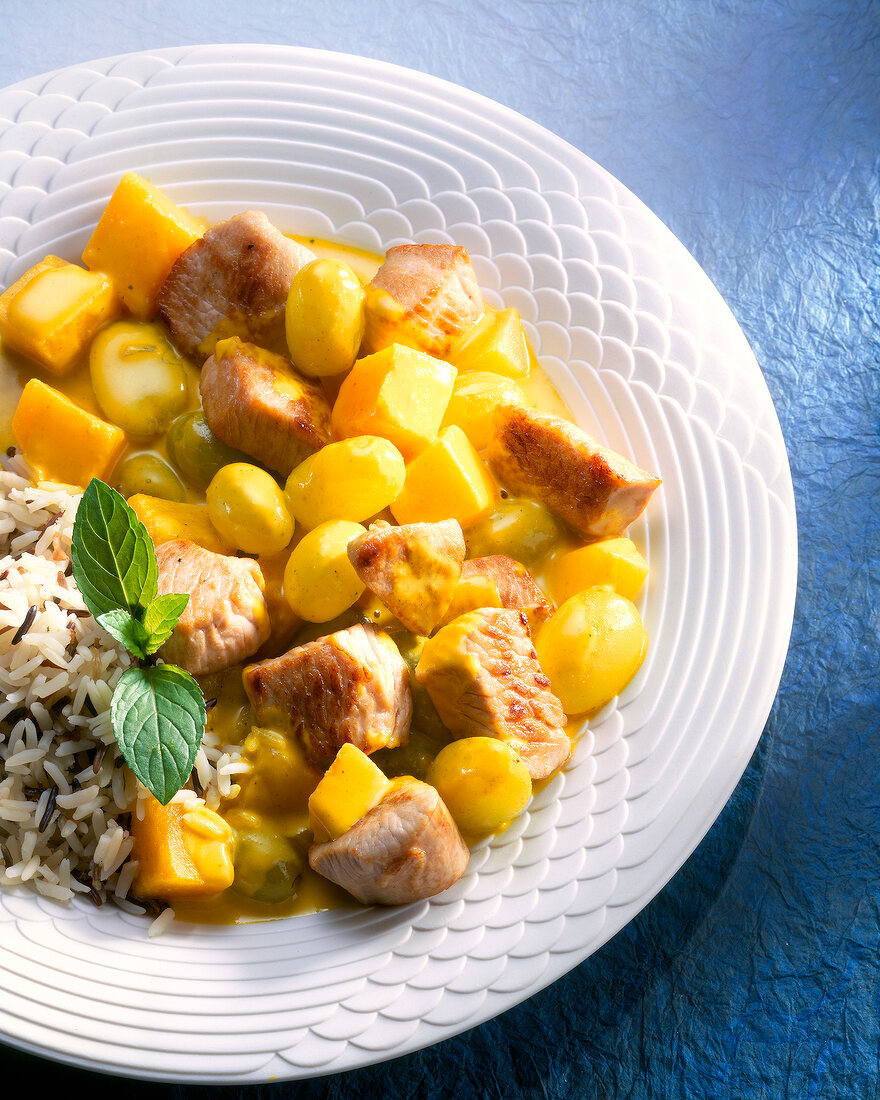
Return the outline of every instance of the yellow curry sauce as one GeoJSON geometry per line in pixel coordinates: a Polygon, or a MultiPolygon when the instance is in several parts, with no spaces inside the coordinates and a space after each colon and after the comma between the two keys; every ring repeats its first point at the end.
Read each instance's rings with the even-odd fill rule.
{"type": "MultiPolygon", "coordinates": [[[[278,734],[272,753],[262,744],[263,767],[242,778],[240,796],[221,806],[219,812],[234,829],[264,829],[290,838],[308,828],[308,797],[314,782],[291,781],[291,777],[313,774],[294,739],[278,734]],[[291,800],[291,788],[296,788],[298,797],[291,800]]],[[[310,870],[306,860],[293,897],[281,902],[260,902],[230,888],[218,896],[200,899],[174,899],[176,919],[201,923],[246,923],[355,904],[349,894],[310,870]]],[[[252,731],[253,714],[242,685],[240,666],[202,680],[204,695],[211,703],[207,725],[222,744],[244,745],[252,731]]],[[[0,346],[0,445],[5,449],[15,444],[10,424],[24,384],[37,373],[32,362],[17,353],[0,346]]],[[[530,374],[517,382],[528,402],[537,409],[570,419],[570,415],[530,350],[530,374]]],[[[371,279],[384,258],[322,240],[295,237],[319,256],[345,261],[365,284],[371,279]]],[[[62,377],[48,376],[51,385],[88,412],[102,416],[92,389],[87,352],[74,369],[62,377]]],[[[546,564],[552,556],[579,545],[561,527],[548,555],[531,565],[531,571],[541,585],[546,564]]],[[[153,454],[168,460],[164,435],[148,442],[129,439],[122,460],[136,454],[153,454]]],[[[187,403],[181,413],[200,409],[199,369],[186,361],[187,403]]],[[[291,644],[327,633],[335,624],[305,624],[291,644]]],[[[205,495],[187,486],[187,500],[203,504],[205,495]]],[[[330,379],[325,385],[332,402],[335,383],[330,379]]],[[[581,724],[579,719],[568,724],[570,734],[581,724]]],[[[274,583],[280,587],[280,571],[267,569],[277,574],[274,583]]]]}

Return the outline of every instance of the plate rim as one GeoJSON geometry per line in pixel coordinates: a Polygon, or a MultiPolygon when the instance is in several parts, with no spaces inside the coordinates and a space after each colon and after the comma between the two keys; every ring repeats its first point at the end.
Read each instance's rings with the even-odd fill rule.
{"type": "MultiPolygon", "coordinates": [[[[583,160],[608,177],[636,205],[642,209],[663,231],[712,288],[717,299],[738,331],[742,332],[729,306],[678,238],[632,192],[583,152],[525,115],[462,85],[410,68],[353,54],[305,47],[261,44],[232,44],[216,43],[134,51],[70,65],[19,81],[0,91],[0,99],[16,91],[35,91],[62,73],[97,67],[109,68],[135,57],[168,58],[174,66],[191,56],[220,49],[264,51],[279,60],[306,57],[336,62],[341,60],[378,71],[389,78],[402,73],[422,84],[427,91],[453,89],[464,101],[490,107],[521,126],[532,127],[545,143],[577,161],[583,160]]],[[[750,745],[741,770],[727,776],[726,793],[715,811],[707,811],[698,827],[689,829],[690,836],[700,833],[692,844],[689,839],[646,899],[616,907],[623,919],[604,937],[603,944],[658,895],[707,834],[739,782],[771,713],[781,680],[792,630],[797,579],[797,526],[793,488],[785,443],[766,380],[749,348],[758,375],[752,381],[762,386],[776,427],[784,458],[783,487],[788,489],[788,500],[781,500],[791,526],[786,591],[786,617],[785,643],[779,645],[771,678],[776,686],[762,709],[763,717],[755,737],[746,739],[750,745]]],[[[486,1011],[473,1014],[435,1038],[391,1051],[380,1051],[345,1068],[372,1065],[428,1046],[482,1023],[549,985],[589,955],[589,950],[578,960],[536,984],[523,996],[516,996],[500,1009],[486,1001],[486,1011]]],[[[110,1074],[120,1074],[119,1066],[80,1058],[7,1034],[4,1028],[3,1041],[19,1049],[68,1064],[110,1074]]],[[[162,1081],[222,1082],[266,1080],[260,1077],[158,1075],[148,1069],[141,1074],[128,1068],[122,1075],[162,1081]]],[[[318,1076],[341,1071],[337,1065],[310,1068],[306,1076],[318,1076]]]]}

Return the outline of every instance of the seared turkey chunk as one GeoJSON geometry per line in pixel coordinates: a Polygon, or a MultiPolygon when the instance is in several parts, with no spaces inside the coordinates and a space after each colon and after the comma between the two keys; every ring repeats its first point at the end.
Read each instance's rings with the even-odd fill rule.
{"type": "Polygon", "coordinates": [[[214,435],[229,446],[245,452],[270,468],[286,475],[305,458],[330,442],[330,406],[322,390],[296,373],[288,359],[233,337],[218,343],[214,354],[204,364],[199,381],[205,416],[214,435]]]}
{"type": "Polygon", "coordinates": [[[434,896],[453,885],[462,875],[467,867],[469,852],[447,808],[434,788],[410,776],[396,780],[389,793],[363,817],[336,839],[313,845],[309,852],[309,863],[314,870],[345,889],[363,904],[400,905],[434,896]]]}
{"type": "Polygon", "coordinates": [[[173,266],[158,294],[158,311],[178,348],[192,358],[203,359],[212,352],[217,339],[232,335],[267,341],[282,333],[287,297],[294,275],[306,264],[315,259],[314,253],[281,234],[261,212],[247,211],[214,226],[182,253],[173,266]]]}
{"type": "Polygon", "coordinates": [[[449,245],[411,244],[392,247],[387,251],[385,261],[367,288],[366,307],[366,327],[362,351],[375,352],[396,343],[419,349],[440,358],[446,355],[457,338],[478,319],[483,309],[482,297],[468,253],[463,247],[449,245]]]}
{"type": "Polygon", "coordinates": [[[513,493],[535,498],[568,523],[588,541],[617,537],[640,515],[660,480],[594,440],[579,428],[562,418],[507,404],[496,409],[491,439],[485,456],[501,484],[513,493]]]}
{"type": "Polygon", "coordinates": [[[279,658],[251,666],[243,671],[244,684],[260,725],[290,727],[302,743],[308,762],[316,762],[335,754],[342,744],[349,742],[366,753],[407,743],[412,712],[409,672],[396,646],[387,635],[372,627],[359,624],[292,649],[279,658]]]}
{"type": "Polygon", "coordinates": [[[417,523],[395,526],[382,522],[373,524],[365,534],[352,539],[347,548],[349,560],[360,578],[408,630],[416,634],[429,635],[448,609],[459,576],[466,549],[460,525],[455,519],[434,523],[417,523]]]}
{"type": "Polygon", "coordinates": [[[162,657],[198,676],[222,671],[251,657],[269,637],[270,627],[261,570],[254,560],[216,554],[186,540],[173,540],[159,545],[156,549],[159,594],[188,593],[190,599],[170,638],[162,648],[162,657]]]}
{"type": "Polygon", "coordinates": [[[505,555],[491,555],[466,561],[462,565],[461,577],[465,579],[474,576],[486,577],[494,584],[498,594],[501,607],[510,609],[523,610],[533,616],[533,620],[543,621],[551,615],[551,607],[544,594],[534,580],[526,567],[514,559],[505,555]]]}
{"type": "Polygon", "coordinates": [[[525,612],[506,609],[484,608],[461,615],[426,642],[414,676],[425,685],[442,721],[456,737],[495,736],[511,745],[526,765],[533,780],[545,779],[569,759],[571,745],[564,728],[565,714],[537,660],[525,612]]]}

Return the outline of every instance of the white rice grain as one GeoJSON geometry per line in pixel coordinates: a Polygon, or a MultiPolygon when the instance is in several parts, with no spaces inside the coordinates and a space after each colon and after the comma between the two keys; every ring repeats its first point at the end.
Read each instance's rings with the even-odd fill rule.
{"type": "MultiPolygon", "coordinates": [[[[50,483],[32,484],[30,471],[18,456],[0,458],[0,884],[27,882],[42,896],[60,902],[91,893],[113,900],[129,913],[144,914],[145,908],[127,899],[138,869],[131,857],[133,841],[124,813],[141,820],[147,792],[119,759],[109,709],[115,683],[132,661],[92,619],[69,571],[70,542],[79,496],[67,486],[50,483]],[[12,645],[32,607],[36,609],[27,631],[12,645]],[[103,753],[96,773],[91,762],[103,753]]],[[[196,758],[195,772],[203,798],[190,791],[179,792],[176,801],[217,808],[223,796],[237,793],[232,778],[242,773],[239,746],[220,746],[210,733],[196,758]]],[[[150,935],[159,934],[175,917],[167,908],[149,927],[150,935]]]]}
{"type": "Polygon", "coordinates": [[[147,935],[151,938],[160,935],[168,929],[173,921],[175,916],[174,910],[169,906],[150,924],[147,935]]]}

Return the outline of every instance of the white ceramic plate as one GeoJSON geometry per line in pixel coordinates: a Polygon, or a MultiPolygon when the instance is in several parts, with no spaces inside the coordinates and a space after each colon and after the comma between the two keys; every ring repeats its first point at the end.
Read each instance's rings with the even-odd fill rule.
{"type": "Polygon", "coordinates": [[[0,93],[0,280],[4,286],[49,251],[76,260],[120,174],[133,168],[163,187],[175,200],[214,219],[257,206],[286,231],[328,237],[376,251],[405,240],[457,242],[469,249],[490,303],[518,306],[546,369],[583,427],[663,478],[663,486],[631,533],[648,554],[652,577],[641,607],[652,639],[648,661],[620,700],[591,725],[565,774],[556,777],[508,832],[474,852],[467,875],[440,899],[400,909],[336,912],[241,928],[176,927],[148,942],[145,921],[84,903],[65,909],[23,894],[0,895],[0,1036],[18,1047],[76,1064],[127,1075],[179,1081],[255,1081],[315,1075],[360,1066],[428,1045],[494,1016],[556,979],[604,943],[655,895],[700,841],[732,792],[763,729],[781,674],[793,613],[796,566],[795,514],[785,449],[765,383],[742,334],[717,292],[678,242],[640,202],[588,158],[527,120],[481,97],[423,75],[352,57],[287,48],[229,46],[170,50],[103,60],[32,80],[0,93]]]}

